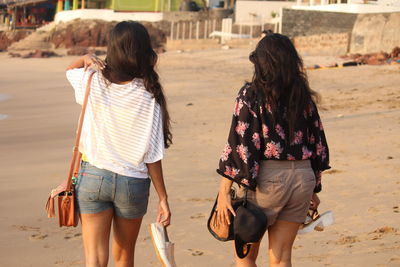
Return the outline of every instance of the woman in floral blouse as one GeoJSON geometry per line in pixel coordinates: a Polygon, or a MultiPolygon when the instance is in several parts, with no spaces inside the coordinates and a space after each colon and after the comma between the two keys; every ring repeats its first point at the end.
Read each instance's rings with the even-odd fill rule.
{"type": "MultiPolygon", "coordinates": [[[[309,208],[316,209],[319,203],[317,193],[321,191],[321,172],[329,168],[329,152],[322,124],[315,104],[317,96],[315,92],[310,89],[301,59],[291,41],[284,35],[268,33],[258,44],[254,52],[249,55],[255,69],[252,82],[245,84],[240,90],[236,99],[229,137],[222,154],[217,172],[225,178],[221,179],[217,210],[220,222],[229,224],[229,212],[235,215],[231,205],[230,190],[233,182],[239,183],[242,193],[244,188],[248,189],[248,200],[258,205],[267,214],[268,222],[269,256],[270,266],[291,266],[291,252],[293,243],[300,225],[304,222],[309,208]]],[[[237,266],[255,266],[260,243],[253,245],[248,256],[243,259],[236,258],[237,266]]]]}

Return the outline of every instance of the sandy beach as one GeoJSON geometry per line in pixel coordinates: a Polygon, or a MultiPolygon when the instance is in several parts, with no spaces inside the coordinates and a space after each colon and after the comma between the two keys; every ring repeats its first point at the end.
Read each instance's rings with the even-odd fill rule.
{"type": "MultiPolygon", "coordinates": [[[[330,148],[332,169],[324,173],[320,211],[333,210],[337,222],[322,232],[315,232],[298,237],[294,246],[293,262],[295,267],[342,266],[367,267],[400,267],[400,65],[365,66],[308,71],[311,87],[322,95],[320,110],[330,148]]],[[[0,212],[0,266],[11,267],[84,266],[84,260],[80,228],[59,228],[56,219],[48,219],[43,208],[50,190],[66,177],[79,108],[74,100],[73,91],[66,79],[64,70],[73,57],[42,59],[9,58],[6,53],[0,53],[0,212]]],[[[245,80],[251,80],[252,70],[248,57],[251,48],[223,50],[217,48],[197,51],[170,51],[160,55],[159,73],[167,95],[173,124],[174,144],[167,150],[163,164],[172,212],[172,224],[169,228],[170,239],[176,243],[176,260],[179,267],[234,266],[232,243],[220,243],[208,233],[206,222],[217,192],[219,178],[215,170],[228,133],[235,96],[245,80]]],[[[152,189],[151,201],[137,242],[135,267],[159,266],[146,225],[156,219],[157,198],[152,189]]],[[[304,56],[306,65],[332,63],[341,59],[304,56]]],[[[266,243],[264,239],[258,262],[259,266],[267,266],[266,243]]]]}

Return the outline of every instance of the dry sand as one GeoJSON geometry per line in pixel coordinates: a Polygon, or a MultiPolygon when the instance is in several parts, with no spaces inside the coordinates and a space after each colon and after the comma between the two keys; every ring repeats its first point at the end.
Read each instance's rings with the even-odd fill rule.
{"type": "MultiPolygon", "coordinates": [[[[324,189],[320,196],[322,201],[320,211],[333,210],[337,222],[323,232],[314,232],[297,238],[294,248],[294,266],[301,267],[332,266],[400,266],[400,99],[400,70],[398,66],[367,66],[309,71],[311,86],[322,95],[321,113],[330,147],[332,169],[323,176],[324,189]]],[[[0,159],[1,165],[0,182],[0,266],[83,266],[83,255],[80,228],[58,228],[56,219],[47,219],[43,208],[49,190],[64,178],[67,171],[79,107],[74,101],[72,90],[65,79],[64,70],[73,57],[42,59],[12,59],[3,53],[0,58],[0,98],[10,97],[0,103],[0,159]]],[[[179,267],[234,266],[231,243],[222,243],[212,238],[206,228],[206,220],[216,195],[219,178],[215,171],[221,151],[226,140],[235,95],[245,80],[251,78],[251,66],[247,59],[249,48],[228,50],[212,49],[202,51],[168,52],[161,55],[159,71],[167,94],[173,123],[174,145],[167,151],[164,162],[165,173],[173,215],[170,229],[170,239],[176,243],[176,259],[179,267]]],[[[159,266],[146,227],[142,227],[138,240],[136,267],[159,266]]],[[[153,190],[144,225],[155,220],[157,200],[153,190]]],[[[322,57],[304,57],[307,65],[330,63],[333,59],[322,57]]],[[[258,263],[262,266],[267,266],[266,245],[264,240],[258,263]]]]}

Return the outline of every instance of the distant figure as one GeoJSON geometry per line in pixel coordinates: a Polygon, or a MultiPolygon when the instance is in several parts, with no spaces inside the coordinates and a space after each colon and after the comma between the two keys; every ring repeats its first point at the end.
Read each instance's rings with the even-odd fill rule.
{"type": "Polygon", "coordinates": [[[150,177],[159,198],[157,222],[167,227],[170,223],[170,212],[161,164],[165,148],[171,144],[170,122],[164,94],[157,74],[154,69],[158,57],[152,48],[149,35],[144,26],[137,22],[125,21],[117,24],[111,32],[105,62],[92,55],[83,56],[68,66],[66,74],[68,79],[75,91],[76,102],[82,105],[88,78],[93,71],[86,68],[95,64],[102,70],[95,72],[91,84],[89,98],[79,150],[83,154],[79,176],[75,187],[77,204],[82,225],[82,233],[87,267],[107,267],[109,255],[109,244],[111,225],[113,225],[112,253],[116,266],[134,266],[135,245],[143,217],[147,211],[150,183],[150,177]]]}
{"type": "MultiPolygon", "coordinates": [[[[239,197],[243,197],[246,187],[248,190],[248,201],[260,207],[268,218],[269,267],[290,267],[292,247],[300,225],[305,221],[308,209],[316,209],[320,203],[317,193],[321,191],[321,172],[329,168],[329,152],[323,128],[315,102],[317,95],[310,89],[301,59],[288,37],[268,31],[248,58],[254,65],[254,73],[252,81],[245,84],[240,90],[236,99],[228,140],[223,151],[217,171],[222,177],[220,184],[217,209],[220,224],[230,223],[229,213],[236,214],[232,207],[230,191],[233,181],[240,185],[239,197]]],[[[250,252],[245,258],[241,259],[236,255],[236,266],[256,266],[260,242],[252,245],[250,252]]]]}
{"type": "Polygon", "coordinates": [[[263,30],[261,33],[261,39],[268,35],[269,34],[273,34],[273,31],[271,30],[263,30]]]}

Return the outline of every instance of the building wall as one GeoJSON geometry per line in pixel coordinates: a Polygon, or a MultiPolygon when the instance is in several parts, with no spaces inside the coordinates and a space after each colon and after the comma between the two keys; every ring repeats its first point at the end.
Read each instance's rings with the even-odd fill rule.
{"type": "MultiPolygon", "coordinates": [[[[375,4],[362,4],[364,3],[358,4],[354,3],[353,4],[354,0],[346,0],[353,3],[349,4],[339,4],[319,5],[315,5],[311,6],[307,5],[294,6],[291,8],[302,10],[307,10],[322,11],[331,12],[352,13],[356,14],[377,13],[389,13],[396,12],[400,11],[400,6],[391,6],[375,4]]],[[[400,2],[400,0],[396,0],[400,2]]]]}
{"type": "Polygon", "coordinates": [[[109,8],[118,11],[129,11],[150,12],[173,11],[179,10],[180,5],[183,0],[126,0],[106,0],[110,3],[109,8]]]}
{"type": "Polygon", "coordinates": [[[349,42],[350,34],[346,33],[328,33],[326,34],[322,34],[306,36],[298,36],[293,38],[293,41],[296,48],[302,55],[310,55],[314,56],[323,55],[330,56],[345,55],[348,51],[349,42]]]}
{"type": "Polygon", "coordinates": [[[58,12],[55,17],[54,21],[57,23],[71,21],[75,19],[98,19],[108,21],[119,21],[126,20],[145,21],[154,22],[163,20],[163,13],[147,12],[114,12],[113,10],[105,9],[81,9],[77,10],[71,10],[58,12]]]}
{"type": "Polygon", "coordinates": [[[356,53],[378,52],[382,51],[389,52],[395,47],[400,45],[400,12],[394,13],[368,14],[359,14],[353,29],[350,42],[350,53],[356,53]]]}
{"type": "Polygon", "coordinates": [[[236,1],[235,18],[235,24],[249,25],[254,24],[259,25],[263,23],[268,23],[273,18],[271,13],[275,12],[276,14],[280,13],[281,9],[285,7],[288,8],[294,5],[296,2],[276,1],[236,1]]]}
{"type": "Polygon", "coordinates": [[[282,17],[282,33],[293,39],[298,45],[303,50],[310,54],[342,55],[348,53],[358,53],[389,52],[395,47],[400,45],[400,12],[369,13],[360,13],[362,14],[350,13],[331,12],[308,10],[288,9],[284,9],[282,17]]]}
{"type": "Polygon", "coordinates": [[[288,9],[284,8],[282,16],[282,33],[290,37],[314,35],[332,33],[351,33],[357,18],[357,14],[334,12],[328,12],[304,10],[288,9]]]}
{"type": "Polygon", "coordinates": [[[194,21],[212,19],[210,20],[215,19],[219,20],[227,17],[232,14],[232,11],[228,9],[211,9],[208,13],[204,12],[198,12],[180,11],[164,12],[163,15],[163,19],[167,21],[194,21]]]}

